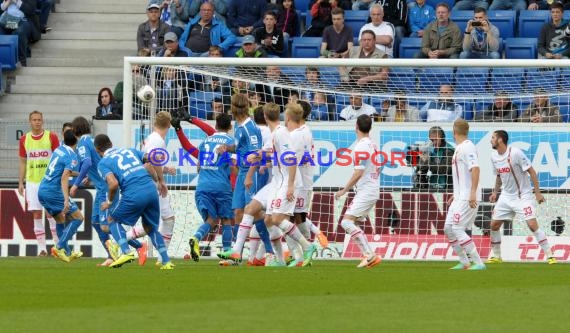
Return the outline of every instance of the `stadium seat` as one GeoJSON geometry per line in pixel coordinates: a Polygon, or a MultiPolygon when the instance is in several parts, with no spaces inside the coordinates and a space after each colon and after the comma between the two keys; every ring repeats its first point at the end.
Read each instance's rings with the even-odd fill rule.
{"type": "Polygon", "coordinates": [[[501,38],[508,38],[515,37],[515,29],[516,15],[516,11],[512,10],[495,10],[493,11],[489,11],[488,14],[489,21],[499,29],[501,38]]]}
{"type": "Polygon", "coordinates": [[[467,22],[472,19],[473,19],[474,14],[473,10],[453,10],[450,16],[451,20],[457,24],[459,28],[462,32],[466,30],[467,22]]]}
{"type": "Polygon", "coordinates": [[[218,93],[198,91],[194,91],[196,92],[191,93],[189,97],[190,110],[189,111],[190,115],[203,119],[207,119],[207,115],[211,110],[211,104],[212,100],[216,97],[222,97],[222,95],[218,93]]]}
{"type": "Polygon", "coordinates": [[[519,12],[518,31],[518,37],[531,37],[536,38],[539,36],[542,26],[550,21],[550,10],[525,10],[519,12]]]}
{"type": "Polygon", "coordinates": [[[493,68],[491,72],[491,91],[496,91],[503,90],[509,93],[522,93],[525,73],[523,68],[493,68]]]}
{"type": "Polygon", "coordinates": [[[505,53],[505,58],[510,59],[537,59],[537,38],[507,38],[504,43],[505,53]]]}
{"type": "Polygon", "coordinates": [[[403,38],[400,43],[399,50],[399,54],[400,58],[414,58],[414,55],[421,50],[421,46],[422,40],[421,38],[403,38]]]}
{"type": "Polygon", "coordinates": [[[570,95],[562,95],[558,96],[555,96],[551,98],[551,105],[556,105],[560,108],[560,113],[564,122],[570,122],[570,95]]]}
{"type": "Polygon", "coordinates": [[[472,99],[460,99],[455,101],[463,107],[463,119],[468,120],[472,120],[474,116],[474,109],[475,105],[472,99]]]}
{"type": "Polygon", "coordinates": [[[281,70],[283,74],[293,81],[293,83],[297,84],[304,83],[306,82],[305,73],[305,67],[297,66],[284,66],[286,67],[281,67],[281,70]]]}
{"type": "Polygon", "coordinates": [[[310,0],[294,0],[295,9],[298,10],[299,10],[303,13],[306,13],[310,11],[309,6],[310,0]]]}
{"type": "Polygon", "coordinates": [[[455,0],[427,0],[426,3],[436,9],[436,6],[440,3],[447,3],[449,7],[449,8],[453,8],[455,4],[455,0]]]}
{"type": "Polygon", "coordinates": [[[458,67],[457,71],[455,75],[456,82],[455,83],[455,92],[461,94],[478,94],[486,92],[488,88],[489,68],[473,67],[458,67]]]}
{"type": "Polygon", "coordinates": [[[344,21],[345,25],[352,27],[354,37],[358,37],[360,30],[364,24],[366,24],[367,20],[369,16],[369,10],[349,10],[345,12],[344,17],[344,21]]]}
{"type": "Polygon", "coordinates": [[[230,46],[227,50],[223,52],[225,58],[226,57],[235,57],[235,54],[242,46],[243,37],[237,37],[236,40],[233,45],[230,46]]]}
{"type": "Polygon", "coordinates": [[[476,113],[480,113],[485,111],[493,104],[494,100],[494,96],[492,95],[489,95],[485,96],[478,96],[474,104],[474,111],[473,115],[476,113]]]}
{"type": "Polygon", "coordinates": [[[560,85],[562,88],[569,87],[570,85],[570,68],[561,68],[560,71],[560,85]]]}
{"type": "Polygon", "coordinates": [[[554,68],[540,69],[538,68],[532,67],[527,69],[526,80],[526,87],[529,91],[533,90],[537,88],[543,88],[550,92],[554,92],[558,90],[558,86],[559,82],[558,78],[560,77],[560,68],[554,68]]]}
{"type": "Polygon", "coordinates": [[[326,86],[332,87],[337,87],[340,83],[340,76],[337,67],[321,67],[319,68],[321,80],[326,86]]]}
{"type": "Polygon", "coordinates": [[[404,91],[406,93],[415,93],[417,89],[417,77],[416,73],[412,68],[408,67],[395,67],[390,69],[390,72],[388,80],[388,90],[392,92],[398,90],[404,91]]]}
{"type": "Polygon", "coordinates": [[[4,79],[2,67],[2,63],[0,61],[0,96],[2,96],[3,95],[5,90],[4,79]]]}
{"type": "Polygon", "coordinates": [[[416,70],[418,78],[419,85],[418,86],[419,93],[433,93],[438,94],[440,85],[447,84],[454,85],[454,68],[440,67],[427,67],[416,70]]]}
{"type": "Polygon", "coordinates": [[[16,70],[16,65],[18,61],[18,35],[0,35],[0,62],[4,70],[16,70]]]}
{"type": "Polygon", "coordinates": [[[320,46],[322,41],[322,37],[298,37],[293,39],[292,48],[292,58],[318,58],[320,54],[320,46]]]}

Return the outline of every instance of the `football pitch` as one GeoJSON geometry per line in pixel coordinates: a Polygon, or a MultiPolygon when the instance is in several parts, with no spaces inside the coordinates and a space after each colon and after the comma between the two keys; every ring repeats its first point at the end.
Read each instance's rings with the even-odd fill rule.
{"type": "Polygon", "coordinates": [[[150,260],[144,268],[133,263],[118,269],[96,267],[97,259],[83,259],[67,264],[51,258],[1,258],[0,263],[0,320],[2,332],[274,332],[570,332],[570,267],[566,264],[505,264],[489,266],[486,271],[450,271],[451,262],[384,262],[372,269],[356,270],[356,261],[316,261],[313,267],[301,269],[251,267],[218,267],[216,261],[175,261],[176,269],[172,271],[160,271],[150,260]]]}

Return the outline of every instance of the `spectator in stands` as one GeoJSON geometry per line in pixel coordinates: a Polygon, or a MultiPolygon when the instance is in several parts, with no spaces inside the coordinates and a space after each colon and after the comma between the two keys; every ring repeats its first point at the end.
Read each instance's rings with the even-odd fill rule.
{"type": "Polygon", "coordinates": [[[164,46],[159,52],[158,56],[163,57],[189,57],[189,51],[187,48],[179,46],[177,34],[173,32],[167,32],[164,37],[164,46]]]}
{"type": "Polygon", "coordinates": [[[227,21],[228,26],[235,35],[239,36],[243,36],[252,34],[255,28],[262,27],[263,25],[263,16],[266,11],[267,1],[265,0],[250,0],[246,1],[240,0],[230,0],[228,8],[227,21]]]}
{"type": "Polygon", "coordinates": [[[53,29],[50,28],[52,27],[47,26],[49,15],[54,5],[54,1],[52,0],[37,0],[37,10],[39,13],[39,21],[41,32],[42,33],[44,34],[53,29]]]}
{"type": "Polygon", "coordinates": [[[513,104],[508,95],[505,91],[498,91],[495,95],[495,99],[493,104],[489,106],[487,110],[479,112],[476,112],[473,121],[480,122],[478,121],[491,122],[512,122],[517,121],[519,108],[516,104],[513,104]]]}
{"type": "Polygon", "coordinates": [[[364,25],[360,30],[359,36],[359,40],[361,39],[364,31],[373,31],[375,34],[375,44],[376,48],[386,54],[390,57],[393,57],[393,48],[394,42],[395,30],[394,26],[390,23],[383,20],[384,14],[384,10],[382,6],[378,4],[373,4],[375,5],[370,6],[369,13],[370,11],[371,22],[364,25]]]}
{"type": "Polygon", "coordinates": [[[356,94],[352,94],[349,98],[349,105],[342,109],[339,115],[339,120],[349,120],[356,119],[359,115],[365,114],[370,116],[374,116],[377,112],[373,106],[365,103],[363,103],[363,99],[361,95],[356,94]]]}
{"type": "Polygon", "coordinates": [[[347,56],[349,51],[353,46],[353,33],[352,28],[344,24],[344,9],[336,7],[332,11],[332,25],[325,28],[323,33],[320,53],[321,51],[321,57],[332,58],[339,58],[347,56]]]}
{"type": "Polygon", "coordinates": [[[388,109],[386,114],[384,118],[386,122],[417,122],[421,121],[419,114],[419,110],[414,106],[409,105],[406,98],[405,94],[401,91],[397,91],[395,94],[395,105],[391,105],[388,109]]]}
{"type": "Polygon", "coordinates": [[[189,10],[190,2],[187,0],[152,0],[153,3],[157,3],[161,7],[160,16],[160,20],[170,26],[170,31],[176,33],[177,37],[180,37],[184,30],[184,28],[188,22],[190,17],[189,14],[189,10]]]}
{"type": "Polygon", "coordinates": [[[456,2],[454,8],[453,6],[453,10],[473,10],[478,7],[486,9],[489,7],[489,3],[485,0],[461,0],[456,2]]]}
{"type": "Polygon", "coordinates": [[[463,40],[463,51],[460,55],[460,58],[465,59],[500,59],[499,48],[499,29],[491,23],[489,22],[486,10],[478,6],[474,11],[474,18],[468,21],[463,40]]]}
{"type": "Polygon", "coordinates": [[[38,23],[37,16],[35,12],[37,5],[36,0],[25,0],[21,1],[5,0],[0,4],[0,8],[3,12],[0,18],[0,35],[18,35],[18,56],[21,66],[27,66],[27,57],[29,52],[28,43],[38,41],[41,37],[40,27],[35,23],[38,23]]]}
{"type": "Polygon", "coordinates": [[[429,139],[433,147],[433,151],[427,150],[422,151],[419,157],[416,179],[420,181],[415,183],[421,188],[429,188],[439,190],[451,189],[453,184],[452,175],[452,160],[454,153],[454,148],[445,140],[445,133],[440,126],[435,126],[429,129],[429,139]],[[432,172],[430,176],[428,172],[432,172]]]}
{"type": "Polygon", "coordinates": [[[352,10],[369,10],[370,6],[373,4],[379,2],[376,0],[355,0],[352,5],[352,10]]]}
{"type": "Polygon", "coordinates": [[[236,39],[234,35],[223,22],[214,17],[214,7],[212,3],[208,2],[203,2],[200,8],[200,14],[193,18],[186,26],[178,44],[190,50],[190,56],[207,56],[210,45],[219,46],[224,51],[233,45],[236,39]]]}
{"type": "Polygon", "coordinates": [[[554,122],[560,122],[562,121],[560,113],[558,106],[551,105],[547,92],[544,88],[537,88],[534,92],[535,97],[533,103],[527,107],[519,119],[520,122],[547,123],[554,122]]]}
{"type": "MultiPolygon", "coordinates": [[[[389,69],[386,67],[339,67],[339,72],[342,83],[353,87],[355,84],[362,87],[366,87],[375,86],[380,89],[385,88],[388,77],[389,69]]],[[[360,46],[354,46],[350,49],[348,57],[352,59],[362,58],[379,59],[388,57],[387,54],[375,47],[376,35],[372,30],[366,30],[361,33],[360,42],[360,46]]]]}
{"type": "Polygon", "coordinates": [[[156,3],[150,3],[147,8],[147,14],[148,20],[145,22],[139,25],[137,33],[137,40],[138,50],[145,48],[150,49],[152,55],[158,54],[164,43],[164,35],[171,29],[168,25],[160,20],[160,5],[156,3]]]}
{"type": "Polygon", "coordinates": [[[538,40],[538,58],[557,59],[568,59],[570,55],[570,48],[569,39],[570,31],[568,31],[568,22],[563,20],[563,12],[564,10],[562,4],[558,3],[551,4],[551,21],[543,25],[538,40]]]}
{"type": "Polygon", "coordinates": [[[514,10],[518,12],[518,11],[525,10],[527,7],[527,1],[525,0],[493,0],[489,6],[489,10],[514,10]]]}
{"type": "Polygon", "coordinates": [[[407,28],[406,26],[407,22],[408,8],[407,4],[405,0],[385,0],[377,2],[383,7],[383,20],[392,24],[395,30],[394,39],[393,45],[399,45],[399,41],[407,35],[407,28]]]}
{"type": "Polygon", "coordinates": [[[332,24],[332,9],[336,8],[336,2],[332,2],[328,0],[312,0],[310,6],[310,14],[312,18],[311,25],[307,30],[303,36],[308,37],[322,37],[324,29],[332,24]]]}
{"type": "Polygon", "coordinates": [[[215,120],[219,114],[227,114],[226,109],[225,111],[224,104],[222,98],[218,97],[216,97],[211,101],[212,111],[207,114],[207,119],[210,120],[215,120]]]}
{"type": "Polygon", "coordinates": [[[157,97],[159,110],[163,111],[167,111],[171,113],[173,117],[184,117],[188,111],[188,82],[185,70],[174,67],[165,67],[160,72],[160,78],[158,81],[157,97]]]}
{"type": "Polygon", "coordinates": [[[426,4],[426,0],[415,0],[415,6],[411,7],[408,13],[408,21],[410,33],[410,37],[423,37],[424,31],[428,24],[432,22],[436,19],[435,12],[434,8],[430,5],[426,4]]]}
{"type": "Polygon", "coordinates": [[[437,19],[426,27],[422,39],[422,50],[415,55],[416,58],[429,58],[433,59],[442,58],[457,58],[462,47],[462,36],[458,25],[449,19],[450,12],[449,7],[446,3],[441,3],[436,6],[436,13],[437,19]]]}
{"type": "Polygon", "coordinates": [[[295,5],[293,0],[284,0],[278,7],[277,11],[278,15],[277,24],[277,29],[283,33],[285,39],[289,39],[290,37],[297,36],[300,29],[300,24],[299,17],[296,11],[295,5]]]}
{"type": "Polygon", "coordinates": [[[202,0],[183,0],[190,2],[189,9],[189,17],[192,18],[199,14],[201,5],[204,2],[210,2],[214,6],[215,14],[216,18],[222,22],[227,26],[227,22],[228,2],[231,0],[210,0],[206,1],[202,0]]]}
{"type": "Polygon", "coordinates": [[[279,66],[267,66],[264,80],[265,84],[256,86],[256,91],[261,95],[263,103],[273,102],[281,107],[282,114],[290,93],[290,87],[293,87],[293,83],[287,76],[283,74],[279,66]]]}
{"type": "MultiPolygon", "coordinates": [[[[529,0],[528,10],[549,10],[551,5],[554,1],[544,0],[529,0]]],[[[563,8],[566,10],[570,9],[570,1],[566,0],[560,0],[562,1],[558,1],[558,2],[563,4],[563,8]]],[[[517,0],[520,1],[522,0],[517,0]]]]}
{"type": "Polygon", "coordinates": [[[94,119],[105,120],[115,120],[122,119],[122,104],[116,101],[110,88],[104,87],[99,91],[98,96],[98,105],[94,119]]]}
{"type": "Polygon", "coordinates": [[[316,120],[323,121],[334,120],[334,116],[332,115],[331,110],[327,102],[327,96],[322,92],[315,92],[312,100],[310,100],[311,109],[311,113],[308,120],[316,120]]]}
{"type": "MultiPolygon", "coordinates": [[[[218,92],[225,96],[229,97],[231,88],[229,80],[226,78],[213,75],[204,75],[203,80],[204,84],[202,90],[210,92],[218,92]]],[[[208,55],[210,57],[223,57],[223,54],[221,48],[217,46],[212,46],[209,48],[208,55]]],[[[229,77],[229,72],[227,67],[217,67],[216,72],[224,75],[229,77]]]]}
{"type": "Polygon", "coordinates": [[[459,104],[455,103],[452,96],[454,91],[453,86],[446,84],[440,85],[439,98],[437,101],[430,101],[423,106],[420,111],[420,117],[428,122],[451,122],[462,117],[463,113],[463,107],[459,104]]]}
{"type": "Polygon", "coordinates": [[[255,39],[252,35],[248,35],[243,38],[242,43],[242,47],[236,51],[235,56],[241,58],[247,57],[258,58],[263,57],[267,57],[266,51],[262,48],[258,47],[255,39]]]}
{"type": "Polygon", "coordinates": [[[267,11],[264,15],[263,22],[264,26],[255,29],[253,35],[255,38],[255,42],[259,45],[269,54],[277,56],[287,56],[283,54],[285,48],[285,43],[289,43],[287,39],[286,41],[282,32],[276,28],[277,19],[277,15],[272,11],[267,11]]]}

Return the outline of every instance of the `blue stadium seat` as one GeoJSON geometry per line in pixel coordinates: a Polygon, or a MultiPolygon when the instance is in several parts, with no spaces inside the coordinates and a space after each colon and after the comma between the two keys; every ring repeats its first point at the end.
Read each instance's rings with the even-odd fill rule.
{"type": "Polygon", "coordinates": [[[476,113],[480,113],[485,111],[493,104],[494,100],[494,96],[493,95],[489,95],[487,96],[478,96],[476,100],[475,101],[474,110],[474,114],[476,113]]]}
{"type": "Polygon", "coordinates": [[[557,105],[559,108],[564,122],[570,122],[570,95],[561,95],[559,96],[555,96],[551,98],[551,105],[557,105]]]}
{"type": "Polygon", "coordinates": [[[402,58],[414,58],[414,55],[421,50],[422,39],[420,38],[403,38],[400,43],[399,50],[399,57],[402,58]]]}
{"type": "Polygon", "coordinates": [[[0,61],[0,96],[2,96],[3,95],[5,90],[4,79],[2,68],[2,64],[0,61]]]}
{"type": "Polygon", "coordinates": [[[340,76],[337,67],[321,67],[319,68],[321,81],[327,86],[331,87],[335,87],[339,85],[340,83],[340,76]]]}
{"type": "Polygon", "coordinates": [[[320,54],[320,46],[322,41],[322,37],[298,37],[293,39],[292,48],[292,58],[318,58],[320,54]]]}
{"type": "Polygon", "coordinates": [[[537,59],[537,38],[507,38],[505,41],[505,58],[510,59],[537,59]]]}
{"type": "Polygon", "coordinates": [[[489,21],[499,29],[501,38],[508,38],[515,37],[515,29],[516,15],[516,11],[512,10],[495,10],[493,11],[489,11],[488,14],[489,21]]]}
{"type": "Polygon", "coordinates": [[[404,91],[406,93],[415,93],[417,89],[417,77],[416,73],[412,68],[408,67],[395,67],[391,68],[388,80],[388,90],[392,92],[398,90],[404,91]]]}
{"type": "Polygon", "coordinates": [[[474,109],[475,105],[472,99],[466,99],[464,100],[456,100],[456,103],[460,104],[463,108],[463,119],[468,120],[472,120],[474,116],[474,109]]]}
{"type": "Polygon", "coordinates": [[[366,23],[369,16],[369,10],[349,10],[345,12],[344,17],[344,21],[345,25],[352,27],[354,37],[359,37],[359,32],[362,27],[366,23]]]}
{"type": "Polygon", "coordinates": [[[496,91],[503,90],[509,93],[522,93],[525,73],[523,68],[493,68],[491,72],[491,91],[496,91]]]}
{"type": "Polygon", "coordinates": [[[489,68],[471,67],[458,67],[457,71],[455,75],[456,82],[455,83],[455,92],[462,94],[471,94],[475,93],[478,94],[485,93],[488,89],[489,68]]]}
{"type": "Polygon", "coordinates": [[[542,26],[550,21],[550,10],[525,10],[519,12],[518,31],[518,37],[532,37],[536,38],[539,36],[542,26]]]}
{"type": "Polygon", "coordinates": [[[469,20],[473,19],[474,13],[472,10],[453,10],[451,13],[450,17],[452,21],[456,23],[461,31],[464,32],[466,28],[467,24],[469,20]]]}
{"type": "Polygon", "coordinates": [[[454,85],[454,68],[440,67],[427,67],[425,68],[421,68],[417,70],[418,80],[419,83],[418,87],[419,93],[433,93],[438,94],[440,85],[447,84],[454,85]]]}
{"type": "Polygon", "coordinates": [[[549,68],[545,69],[533,68],[528,68],[526,76],[526,86],[527,90],[533,90],[537,88],[543,88],[550,92],[554,92],[558,90],[559,79],[560,73],[560,68],[549,68]]]}
{"type": "Polygon", "coordinates": [[[221,94],[217,93],[198,91],[194,91],[196,92],[191,93],[189,99],[190,109],[189,111],[190,115],[198,117],[202,119],[206,119],[208,114],[211,110],[211,104],[212,100],[216,97],[222,97],[221,94]]]}
{"type": "Polygon", "coordinates": [[[304,13],[309,12],[310,10],[309,6],[310,0],[294,0],[295,9],[298,10],[299,10],[304,13]]]}
{"type": "Polygon", "coordinates": [[[242,47],[243,37],[237,37],[236,40],[233,45],[230,46],[227,50],[223,52],[225,58],[226,57],[235,57],[235,53],[242,47]]]}
{"type": "Polygon", "coordinates": [[[286,67],[281,67],[281,69],[282,73],[293,81],[293,83],[299,84],[300,83],[304,83],[306,82],[305,75],[305,67],[297,66],[284,66],[286,67]]]}
{"type": "Polygon", "coordinates": [[[453,8],[455,4],[455,0],[427,0],[426,2],[427,4],[432,6],[435,10],[438,3],[447,3],[450,9],[452,9],[453,8]]]}
{"type": "Polygon", "coordinates": [[[6,70],[16,70],[16,65],[18,61],[18,35],[0,35],[0,63],[2,64],[2,68],[6,70]]]}
{"type": "Polygon", "coordinates": [[[570,68],[561,68],[560,71],[560,85],[562,88],[569,87],[570,85],[570,68]]]}

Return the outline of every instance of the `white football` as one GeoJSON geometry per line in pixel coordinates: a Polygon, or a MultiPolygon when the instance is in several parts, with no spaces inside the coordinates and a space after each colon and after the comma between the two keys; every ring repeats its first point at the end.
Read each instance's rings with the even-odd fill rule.
{"type": "Polygon", "coordinates": [[[145,85],[139,89],[137,93],[137,97],[143,102],[147,103],[154,99],[156,94],[154,89],[149,85],[145,85]]]}

